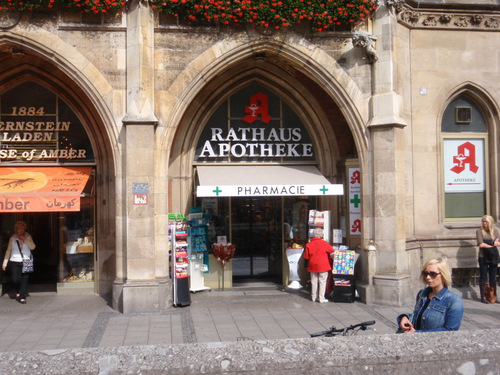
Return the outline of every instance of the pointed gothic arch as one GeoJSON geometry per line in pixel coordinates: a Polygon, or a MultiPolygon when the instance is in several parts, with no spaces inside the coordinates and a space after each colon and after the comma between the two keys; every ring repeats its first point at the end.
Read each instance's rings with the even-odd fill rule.
{"type": "MultiPolygon", "coordinates": [[[[195,147],[185,142],[193,142],[207,114],[202,112],[204,107],[216,105],[222,94],[230,90],[234,90],[246,80],[259,80],[275,88],[279,93],[287,93],[288,99],[299,107],[303,119],[308,119],[309,129],[314,136],[317,147],[328,151],[324,155],[334,155],[336,151],[331,148],[336,142],[335,132],[329,126],[328,113],[318,104],[320,99],[327,99],[332,107],[336,108],[335,115],[344,121],[345,129],[352,136],[356,154],[362,166],[367,162],[369,142],[365,126],[368,118],[367,107],[367,98],[334,59],[316,47],[308,51],[296,46],[292,39],[285,42],[274,40],[257,40],[224,50],[229,47],[228,43],[215,46],[209,51],[201,55],[186,69],[180,74],[172,86],[171,91],[175,99],[163,128],[159,128],[158,149],[170,150],[168,160],[159,160],[158,168],[169,168],[169,175],[177,177],[164,189],[169,189],[174,195],[170,195],[171,202],[179,202],[179,208],[185,209],[188,203],[180,192],[192,189],[192,159],[186,154],[195,147]],[[315,95],[306,95],[305,83],[315,87],[315,95]],[[293,78],[296,71],[302,75],[302,79],[293,78]]],[[[330,157],[324,157],[319,161],[323,173],[329,178],[336,173],[330,157]]],[[[157,173],[161,175],[161,170],[157,169],[157,173]]]]}

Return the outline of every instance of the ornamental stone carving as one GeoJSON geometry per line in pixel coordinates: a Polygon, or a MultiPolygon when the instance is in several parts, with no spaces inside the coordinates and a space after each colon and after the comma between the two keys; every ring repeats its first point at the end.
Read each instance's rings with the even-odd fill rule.
{"type": "Polygon", "coordinates": [[[386,4],[389,8],[393,7],[396,12],[396,13],[400,13],[403,9],[404,5],[404,0],[387,0],[386,4]]]}
{"type": "Polygon", "coordinates": [[[425,20],[424,18],[423,24],[426,26],[436,26],[439,19],[438,16],[430,15],[432,16],[428,16],[425,20]]]}
{"type": "Polygon", "coordinates": [[[401,20],[405,21],[407,23],[413,24],[419,21],[419,13],[414,11],[404,9],[400,14],[401,20]]]}
{"type": "Polygon", "coordinates": [[[476,25],[479,25],[482,21],[484,18],[484,16],[482,15],[473,15],[471,18],[471,22],[476,25]]]}
{"type": "Polygon", "coordinates": [[[354,47],[361,48],[366,52],[367,58],[370,63],[373,63],[378,60],[378,56],[376,51],[372,44],[375,39],[370,35],[362,32],[358,32],[353,34],[352,38],[352,42],[354,47]]]}
{"type": "Polygon", "coordinates": [[[449,14],[442,14],[439,19],[440,19],[441,24],[446,24],[450,23],[453,17],[449,14]]]}
{"type": "Polygon", "coordinates": [[[500,28],[500,19],[498,18],[491,18],[485,21],[485,27],[488,28],[494,28],[496,29],[500,28]]]}
{"type": "Polygon", "coordinates": [[[8,29],[14,27],[19,21],[22,15],[18,12],[0,12],[0,29],[8,29]]]}
{"type": "Polygon", "coordinates": [[[433,28],[450,29],[473,30],[488,30],[500,28],[500,12],[497,10],[483,10],[481,14],[476,11],[464,9],[455,9],[448,12],[444,9],[427,9],[420,6],[417,10],[402,0],[386,0],[387,7],[393,8],[397,16],[399,22],[406,25],[411,28],[433,28]]]}
{"type": "Polygon", "coordinates": [[[459,27],[467,27],[469,25],[469,21],[467,17],[463,16],[460,16],[454,23],[455,25],[459,27]]]}

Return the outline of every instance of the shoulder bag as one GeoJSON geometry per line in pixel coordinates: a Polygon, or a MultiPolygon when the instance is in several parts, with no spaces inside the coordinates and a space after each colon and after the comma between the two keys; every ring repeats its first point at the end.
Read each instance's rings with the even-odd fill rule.
{"type": "Polygon", "coordinates": [[[22,259],[22,273],[30,273],[34,272],[34,268],[33,259],[32,255],[30,255],[30,258],[25,258],[22,251],[20,243],[17,239],[16,241],[18,245],[19,249],[22,259]]]}

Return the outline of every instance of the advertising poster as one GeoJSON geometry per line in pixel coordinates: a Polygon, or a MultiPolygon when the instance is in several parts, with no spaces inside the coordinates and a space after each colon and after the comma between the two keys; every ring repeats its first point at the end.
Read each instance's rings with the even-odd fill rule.
{"type": "Polygon", "coordinates": [[[85,187],[92,169],[91,167],[2,167],[0,170],[0,212],[53,212],[76,211],[80,211],[80,195],[85,187]]]}
{"type": "Polygon", "coordinates": [[[444,148],[444,173],[445,193],[461,193],[480,192],[485,191],[485,171],[484,148],[484,139],[444,139],[443,150],[444,148]]]}

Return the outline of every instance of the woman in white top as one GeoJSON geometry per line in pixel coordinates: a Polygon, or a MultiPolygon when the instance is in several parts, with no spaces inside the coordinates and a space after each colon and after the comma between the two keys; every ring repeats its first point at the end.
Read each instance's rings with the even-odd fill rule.
{"type": "Polygon", "coordinates": [[[34,250],[36,246],[31,236],[26,231],[27,224],[22,221],[17,221],[14,226],[15,234],[12,235],[9,241],[2,267],[2,270],[5,271],[9,260],[11,263],[11,268],[12,280],[16,289],[16,300],[22,304],[26,304],[26,298],[29,279],[29,273],[22,273],[22,265],[23,257],[29,259],[31,256],[31,250],[34,250]]]}

